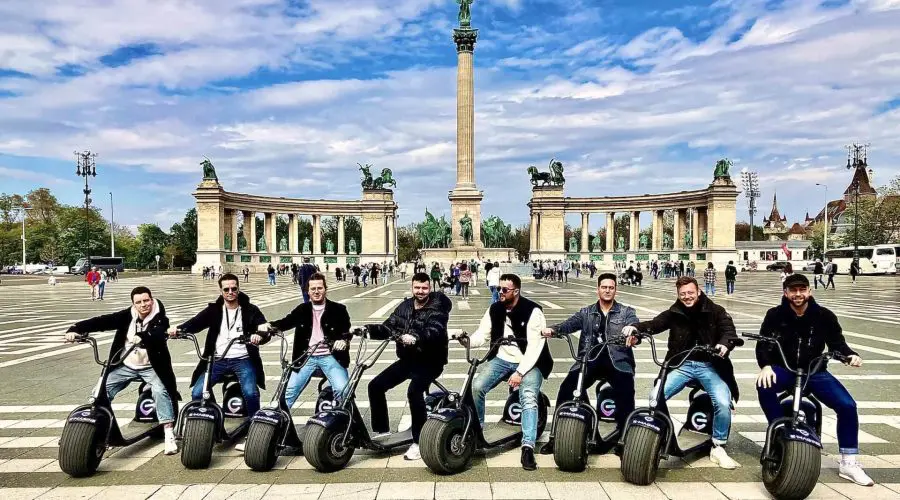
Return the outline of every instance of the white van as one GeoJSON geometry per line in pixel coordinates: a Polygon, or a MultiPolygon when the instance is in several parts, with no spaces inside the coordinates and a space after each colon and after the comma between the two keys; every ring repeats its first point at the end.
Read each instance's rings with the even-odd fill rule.
{"type": "Polygon", "coordinates": [[[900,270],[900,243],[890,244],[876,245],[871,259],[874,270],[872,271],[875,273],[897,274],[900,270]]]}

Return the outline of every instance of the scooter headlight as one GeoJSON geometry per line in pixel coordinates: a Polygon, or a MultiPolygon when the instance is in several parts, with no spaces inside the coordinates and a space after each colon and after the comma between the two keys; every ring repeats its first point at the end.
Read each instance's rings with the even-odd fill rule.
{"type": "Polygon", "coordinates": [[[92,396],[90,396],[87,401],[88,401],[89,404],[93,404],[96,400],[96,398],[92,396]]]}
{"type": "Polygon", "coordinates": [[[580,398],[580,392],[577,390],[573,390],[573,397],[576,399],[580,398]]]}
{"type": "Polygon", "coordinates": [[[208,391],[204,391],[202,394],[202,398],[205,400],[207,400],[211,399],[211,393],[208,391]]]}
{"type": "Polygon", "coordinates": [[[456,401],[456,395],[454,394],[449,394],[447,397],[449,402],[451,402],[451,403],[456,401]]]}

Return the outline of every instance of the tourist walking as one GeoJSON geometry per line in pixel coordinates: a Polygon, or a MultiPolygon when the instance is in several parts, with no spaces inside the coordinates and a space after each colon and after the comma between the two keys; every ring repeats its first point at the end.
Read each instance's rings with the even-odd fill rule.
{"type": "Polygon", "coordinates": [[[835,289],[834,278],[837,272],[838,267],[837,263],[835,263],[830,258],[828,264],[826,267],[826,273],[828,276],[828,281],[826,284],[825,289],[828,290],[828,285],[830,285],[833,291],[835,289]]]}
{"type": "Polygon", "coordinates": [[[735,283],[737,274],[737,270],[731,259],[725,269],[726,291],[727,295],[732,295],[734,292],[735,283]]]}
{"type": "Polygon", "coordinates": [[[472,272],[469,268],[467,263],[464,262],[460,264],[460,272],[459,277],[461,294],[464,300],[467,300],[469,295],[469,286],[472,279],[472,272]]]}
{"type": "Polygon", "coordinates": [[[704,274],[705,284],[705,295],[715,296],[716,275],[716,271],[712,262],[709,262],[704,274]]]}
{"type": "Polygon", "coordinates": [[[270,264],[269,265],[267,269],[268,279],[270,286],[275,286],[276,284],[276,272],[274,267],[270,264]]]}

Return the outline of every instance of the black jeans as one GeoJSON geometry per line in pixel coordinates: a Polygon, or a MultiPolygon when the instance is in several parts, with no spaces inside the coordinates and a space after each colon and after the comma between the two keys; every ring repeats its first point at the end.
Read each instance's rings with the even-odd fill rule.
{"type": "MultiPolygon", "coordinates": [[[[624,373],[614,368],[608,354],[605,350],[597,359],[587,365],[582,387],[582,397],[586,396],[586,389],[601,380],[608,381],[612,388],[616,405],[616,413],[617,427],[621,430],[626,422],[627,418],[635,408],[635,380],[633,374],[624,373]]],[[[572,399],[577,384],[578,370],[569,372],[559,388],[556,406],[572,399]]],[[[595,403],[599,406],[600,400],[595,403]]]]}
{"type": "Polygon", "coordinates": [[[444,367],[440,365],[428,365],[426,359],[421,362],[412,362],[408,360],[400,359],[389,366],[379,374],[369,383],[368,394],[370,405],[372,427],[373,433],[389,432],[389,417],[386,396],[387,391],[399,385],[406,380],[410,380],[407,393],[412,423],[411,429],[414,443],[418,443],[420,434],[427,417],[424,396],[431,384],[442,372],[444,367]]]}

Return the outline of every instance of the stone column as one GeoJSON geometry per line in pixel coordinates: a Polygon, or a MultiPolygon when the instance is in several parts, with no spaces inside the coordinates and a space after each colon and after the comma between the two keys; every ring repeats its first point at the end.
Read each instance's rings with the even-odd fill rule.
{"type": "Polygon", "coordinates": [[[615,212],[608,212],[606,216],[606,252],[614,252],[616,243],[615,240],[615,233],[614,235],[615,227],[614,223],[615,219],[615,212]]]}
{"type": "MultiPolygon", "coordinates": [[[[707,232],[707,240],[708,238],[708,215],[706,206],[698,209],[699,215],[698,213],[699,238],[696,243],[695,248],[700,248],[700,241],[704,232],[707,232]]],[[[708,240],[707,245],[708,247],[708,240]]]]}
{"type": "Polygon", "coordinates": [[[218,266],[223,264],[224,260],[223,244],[224,240],[224,234],[228,229],[226,222],[226,212],[224,206],[223,190],[216,180],[204,180],[193,194],[196,200],[197,222],[197,260],[192,269],[193,274],[200,272],[204,266],[218,266]]]}
{"type": "Polygon", "coordinates": [[[658,252],[662,249],[664,220],[664,211],[660,210],[653,210],[652,229],[652,243],[651,247],[653,251],[658,252]]]}
{"type": "Polygon", "coordinates": [[[538,251],[539,233],[539,214],[535,212],[531,214],[530,239],[530,252],[538,251]]]}
{"type": "Polygon", "coordinates": [[[312,246],[312,251],[313,255],[322,253],[321,230],[321,215],[316,214],[312,216],[313,218],[313,222],[312,226],[313,231],[312,246]]]}
{"type": "Polygon", "coordinates": [[[275,253],[278,251],[277,230],[276,220],[277,214],[273,213],[265,213],[264,227],[266,244],[267,246],[267,252],[271,253],[275,253]]]}
{"type": "Polygon", "coordinates": [[[700,236],[701,234],[699,218],[699,207],[692,208],[691,221],[691,226],[692,248],[696,249],[700,248],[700,236]]]}
{"type": "Polygon", "coordinates": [[[590,252],[589,225],[589,220],[590,214],[586,212],[581,214],[582,218],[581,225],[581,252],[586,253],[590,252]]]}
{"type": "Polygon", "coordinates": [[[683,249],[683,234],[684,222],[686,214],[684,209],[676,209],[674,213],[673,250],[683,249]]]}
{"type": "Polygon", "coordinates": [[[255,213],[248,211],[243,211],[243,232],[244,238],[247,244],[245,251],[250,252],[254,252],[256,247],[255,236],[255,213]]]}
{"type": "Polygon", "coordinates": [[[629,243],[631,252],[639,252],[639,247],[640,219],[639,220],[640,211],[632,211],[630,214],[630,220],[629,243]]]}
{"type": "Polygon", "coordinates": [[[344,224],[345,216],[342,215],[337,217],[337,243],[336,254],[346,254],[344,224]]]}
{"type": "Polygon", "coordinates": [[[385,253],[393,253],[394,244],[393,221],[393,216],[388,215],[385,216],[386,232],[387,236],[386,241],[386,246],[385,253]]]}
{"type": "Polygon", "coordinates": [[[230,210],[231,214],[229,231],[231,235],[231,248],[225,249],[232,252],[237,252],[238,246],[238,239],[237,235],[238,231],[238,210],[230,210]]]}
{"type": "Polygon", "coordinates": [[[289,247],[289,252],[292,254],[299,254],[299,220],[298,215],[293,213],[289,215],[289,220],[288,229],[289,233],[288,237],[289,247]]]}
{"type": "Polygon", "coordinates": [[[474,158],[474,79],[473,68],[474,48],[477,37],[477,30],[471,29],[454,29],[454,40],[457,46],[458,57],[457,80],[457,187],[475,189],[474,158]]]}
{"type": "MultiPolygon", "coordinates": [[[[257,243],[258,237],[256,227],[256,212],[249,212],[250,216],[249,220],[250,226],[250,239],[248,242],[248,249],[252,252],[258,252],[257,243]]],[[[245,229],[248,223],[248,219],[245,218],[245,229]]]]}

